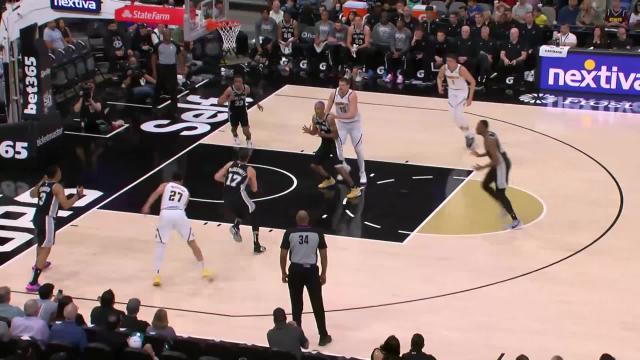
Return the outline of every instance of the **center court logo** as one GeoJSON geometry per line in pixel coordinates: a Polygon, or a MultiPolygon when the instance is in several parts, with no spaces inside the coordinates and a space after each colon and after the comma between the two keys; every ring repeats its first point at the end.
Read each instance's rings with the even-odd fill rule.
{"type": "Polygon", "coordinates": [[[552,86],[566,86],[574,88],[585,88],[611,90],[631,90],[640,91],[640,73],[635,71],[629,72],[621,71],[618,66],[597,65],[594,59],[589,58],[584,61],[583,65],[584,69],[578,70],[574,69],[566,71],[565,69],[555,67],[549,68],[547,83],[552,86]]]}
{"type": "Polygon", "coordinates": [[[532,104],[547,104],[555,102],[557,99],[557,97],[549,94],[539,93],[536,93],[532,94],[524,94],[519,97],[519,100],[525,103],[532,104]]]}

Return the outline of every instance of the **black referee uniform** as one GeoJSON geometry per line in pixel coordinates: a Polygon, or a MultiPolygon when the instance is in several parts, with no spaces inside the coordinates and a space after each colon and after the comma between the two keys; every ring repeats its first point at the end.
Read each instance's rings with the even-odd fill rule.
{"type": "Polygon", "coordinates": [[[330,338],[326,328],[325,314],[322,295],[322,285],[319,272],[319,268],[317,264],[318,254],[318,250],[327,250],[327,245],[325,241],[324,234],[309,227],[300,226],[296,228],[287,230],[284,235],[281,246],[283,254],[289,253],[290,265],[289,264],[288,284],[291,301],[292,311],[292,318],[301,327],[303,307],[303,291],[306,286],[308,291],[321,341],[330,338]]]}

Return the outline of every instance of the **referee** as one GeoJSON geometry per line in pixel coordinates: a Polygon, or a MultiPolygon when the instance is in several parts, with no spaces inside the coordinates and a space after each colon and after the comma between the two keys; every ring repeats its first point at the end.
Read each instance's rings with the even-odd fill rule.
{"type": "Polygon", "coordinates": [[[286,230],[281,245],[280,264],[283,283],[288,283],[292,309],[292,319],[301,327],[303,307],[303,291],[306,286],[309,295],[320,336],[319,346],[324,346],[333,341],[326,328],[325,314],[322,296],[322,287],[326,282],[327,260],[327,247],[323,233],[312,229],[309,225],[309,214],[301,209],[296,216],[297,228],[286,230]],[[318,251],[320,254],[322,271],[320,274],[317,264],[318,251]],[[288,275],[286,269],[288,253],[291,261],[288,275]]]}
{"type": "Polygon", "coordinates": [[[173,113],[177,110],[178,96],[178,68],[183,69],[184,63],[184,58],[179,45],[171,40],[171,34],[169,30],[163,30],[163,40],[157,44],[152,59],[153,72],[156,82],[153,105],[158,107],[161,94],[167,94],[171,99],[171,103],[174,108],[173,113]]]}

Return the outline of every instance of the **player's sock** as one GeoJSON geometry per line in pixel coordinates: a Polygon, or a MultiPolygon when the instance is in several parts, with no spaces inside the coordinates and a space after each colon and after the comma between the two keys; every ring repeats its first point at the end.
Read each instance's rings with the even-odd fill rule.
{"type": "Polygon", "coordinates": [[[29,284],[36,284],[38,283],[39,277],[42,272],[42,270],[36,267],[33,272],[32,280],[31,280],[29,284]]]}
{"type": "Polygon", "coordinates": [[[205,266],[204,261],[198,261],[199,267],[200,265],[201,270],[204,270],[205,268],[205,266]]]}
{"type": "Polygon", "coordinates": [[[161,265],[163,261],[164,256],[166,247],[166,245],[162,243],[158,243],[155,250],[154,257],[155,270],[156,274],[159,274],[161,265]]]}
{"type": "Polygon", "coordinates": [[[233,225],[236,230],[239,231],[241,223],[241,220],[239,219],[237,219],[235,220],[233,225]]]}
{"type": "Polygon", "coordinates": [[[464,134],[465,137],[468,138],[472,138],[474,137],[474,133],[468,128],[465,130],[463,130],[464,134]]]}
{"type": "Polygon", "coordinates": [[[365,169],[365,158],[363,150],[362,151],[361,146],[356,146],[355,150],[357,157],[357,161],[360,175],[361,174],[366,174],[365,169]]]}
{"type": "Polygon", "coordinates": [[[259,232],[257,231],[253,231],[253,236],[254,246],[260,246],[259,239],[259,232]]]}

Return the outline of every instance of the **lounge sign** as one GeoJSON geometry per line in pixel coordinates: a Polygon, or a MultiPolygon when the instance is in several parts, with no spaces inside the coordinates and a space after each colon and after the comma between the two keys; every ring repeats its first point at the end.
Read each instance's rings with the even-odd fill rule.
{"type": "Polygon", "coordinates": [[[64,11],[80,12],[85,13],[101,13],[101,0],[50,0],[51,9],[55,10],[64,11]]]}

